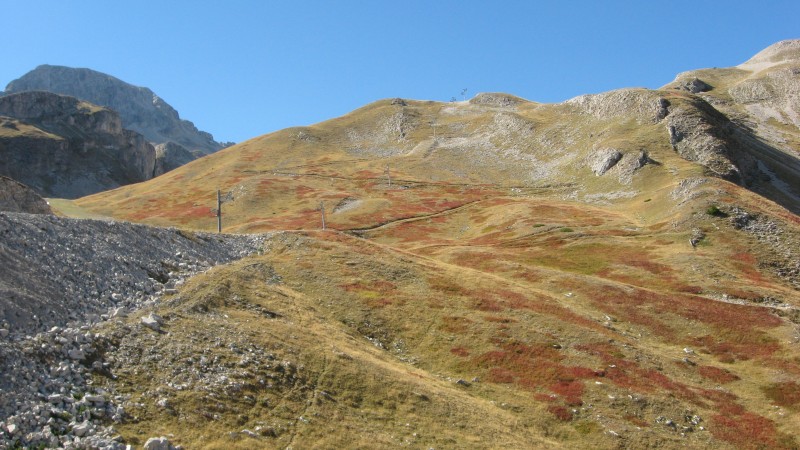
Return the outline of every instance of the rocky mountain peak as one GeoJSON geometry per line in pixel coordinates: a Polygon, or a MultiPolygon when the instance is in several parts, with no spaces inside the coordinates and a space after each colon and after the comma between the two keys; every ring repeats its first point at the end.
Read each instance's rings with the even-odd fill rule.
{"type": "Polygon", "coordinates": [[[42,65],[7,85],[5,95],[27,91],[45,91],[74,97],[118,111],[123,127],[140,133],[149,141],[155,144],[174,142],[195,153],[208,154],[221,149],[225,145],[215,142],[211,134],[198,130],[192,122],[181,119],[177,111],[165,101],[148,88],[135,86],[109,75],[89,69],[46,65],[42,65]]]}
{"type": "Polygon", "coordinates": [[[788,62],[800,62],[800,39],[781,41],[769,46],[755,55],[747,61],[737,66],[737,68],[754,71],[758,71],[773,66],[788,62]]]}

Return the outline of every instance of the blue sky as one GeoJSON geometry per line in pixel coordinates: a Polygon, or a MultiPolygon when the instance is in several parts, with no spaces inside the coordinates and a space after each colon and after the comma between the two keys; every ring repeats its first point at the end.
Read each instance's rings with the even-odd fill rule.
{"type": "Polygon", "coordinates": [[[671,81],[677,73],[695,68],[735,66],[774,42],[800,37],[800,1],[547,1],[298,1],[178,1],[0,0],[4,40],[0,88],[42,63],[92,68],[136,85],[149,87],[196,125],[222,141],[240,141],[290,126],[307,125],[341,115],[380,98],[398,97],[447,101],[467,88],[467,98],[479,92],[508,92],[538,102],[558,102],[582,94],[635,86],[657,88],[671,81]]]}

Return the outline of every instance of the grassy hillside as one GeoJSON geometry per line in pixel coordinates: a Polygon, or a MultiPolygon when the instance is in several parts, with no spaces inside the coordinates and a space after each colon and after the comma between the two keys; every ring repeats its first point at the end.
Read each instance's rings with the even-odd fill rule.
{"type": "MultiPolygon", "coordinates": [[[[129,395],[129,419],[117,428],[134,445],[160,433],[189,448],[364,448],[408,446],[414,448],[656,448],[796,448],[800,413],[800,335],[800,220],[796,214],[797,128],[789,119],[770,122],[734,88],[748,80],[773,80],[768,72],[734,68],[697,71],[711,89],[689,92],[681,79],[661,90],[625,89],[546,106],[503,94],[482,94],[468,102],[440,103],[396,99],[379,101],[334,120],[257,137],[146,182],[76,200],[70,208],[125,220],[199,230],[216,230],[216,189],[226,194],[222,220],[227,233],[271,232],[264,254],[197,276],[154,308],[166,321],[163,334],[144,328],[134,316],[105,330],[114,379],[98,376],[96,381],[129,395]]],[[[768,100],[782,106],[780,95],[768,100]]]]}
{"type": "Polygon", "coordinates": [[[721,446],[792,448],[798,416],[800,357],[795,347],[797,311],[763,302],[759,294],[791,299],[794,293],[764,275],[745,257],[718,254],[745,250],[723,246],[731,231],[722,229],[709,244],[693,252],[682,235],[627,231],[596,224],[592,233],[550,227],[527,238],[487,239],[481,244],[408,251],[333,232],[284,232],[273,235],[263,254],[195,278],[157,309],[166,320],[165,333],[158,334],[137,324],[137,317],[109,331],[116,380],[101,380],[131,396],[131,420],[118,430],[135,444],[155,434],[173,434],[178,442],[192,448],[377,447],[449,448],[544,447],[674,447],[717,448],[721,446]],[[727,283],[683,275],[679,262],[684,259],[742,282],[727,283]]]}

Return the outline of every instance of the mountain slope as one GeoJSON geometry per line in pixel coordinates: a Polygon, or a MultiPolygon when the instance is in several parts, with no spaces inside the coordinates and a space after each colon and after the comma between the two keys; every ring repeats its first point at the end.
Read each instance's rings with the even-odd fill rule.
{"type": "Polygon", "coordinates": [[[6,88],[6,94],[28,91],[45,91],[74,97],[115,110],[120,114],[124,128],[139,132],[155,145],[170,142],[178,144],[190,151],[200,154],[209,154],[223,148],[223,144],[214,141],[211,134],[198,130],[192,122],[180,118],[176,110],[148,88],[134,86],[112,76],[92,70],[59,66],[41,65],[16,80],[10,82],[6,88]]]}
{"type": "MultiPolygon", "coordinates": [[[[98,328],[92,391],[123,411],[109,420],[126,443],[141,444],[156,434],[192,448],[382,447],[459,448],[537,447],[600,448],[796,448],[800,411],[800,337],[800,219],[797,215],[796,126],[790,119],[796,99],[789,76],[777,95],[745,104],[730,92],[745,82],[764,83],[772,72],[797,63],[791,41],[770,49],[747,68],[705,69],[658,90],[626,89],[579,97],[560,104],[539,104],[506,94],[481,94],[466,102],[443,103],[397,99],[379,101],[329,121],[258,137],[188,164],[155,179],[76,200],[80,208],[126,220],[215,231],[216,189],[223,190],[223,229],[233,232],[266,232],[260,253],[199,275],[124,318],[111,319],[98,328]],[[769,104],[783,119],[760,117],[753,106],[769,104]]],[[[76,425],[62,420],[66,434],[76,425]]]]}

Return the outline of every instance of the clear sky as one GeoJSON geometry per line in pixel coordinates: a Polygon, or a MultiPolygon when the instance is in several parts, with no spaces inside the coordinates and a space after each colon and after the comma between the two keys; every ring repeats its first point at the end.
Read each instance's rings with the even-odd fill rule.
{"type": "Polygon", "coordinates": [[[286,127],[311,124],[336,117],[378,99],[394,97],[448,101],[467,88],[466,98],[480,92],[505,92],[538,102],[558,102],[583,94],[636,86],[657,88],[671,81],[678,72],[707,67],[725,67],[739,64],[767,46],[781,40],[800,38],[800,0],[724,1],[581,1],[361,0],[298,1],[58,0],[0,0],[3,40],[0,88],[41,64],[91,68],[154,91],[186,118],[221,141],[240,141],[286,127]]]}

